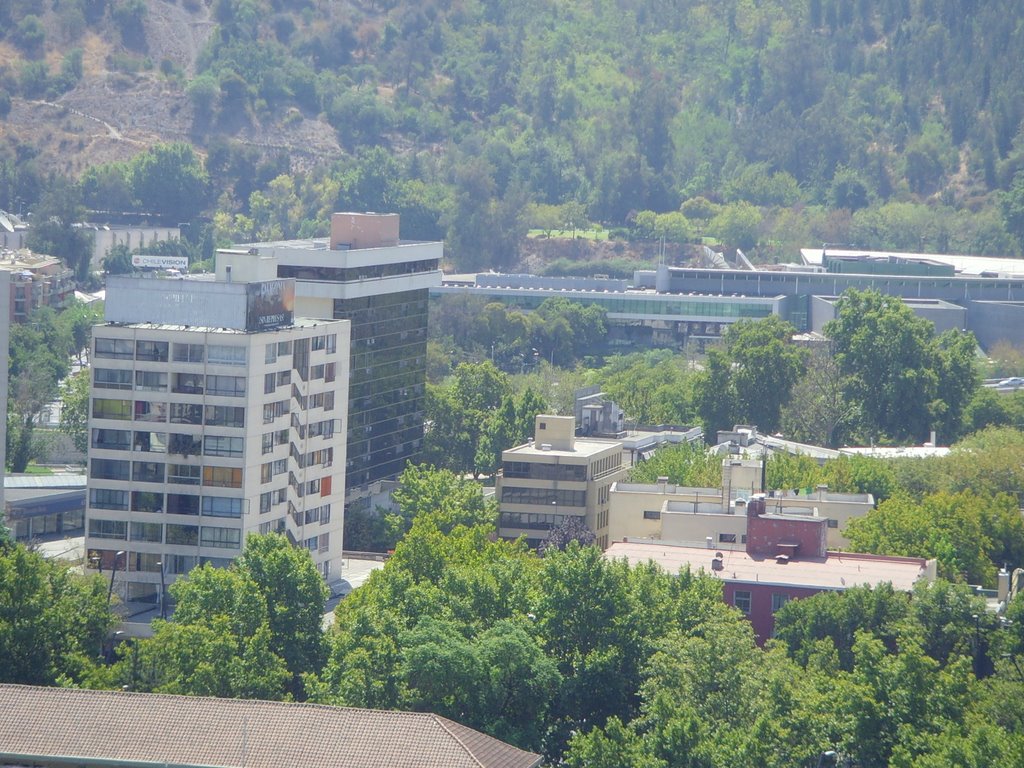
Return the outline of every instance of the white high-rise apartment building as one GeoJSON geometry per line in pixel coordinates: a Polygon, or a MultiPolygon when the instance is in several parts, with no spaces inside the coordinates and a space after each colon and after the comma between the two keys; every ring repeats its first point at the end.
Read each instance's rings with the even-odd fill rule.
{"type": "Polygon", "coordinates": [[[294,319],[294,281],[286,279],[249,283],[127,278],[108,280],[105,324],[93,328],[86,546],[91,566],[113,574],[115,588],[126,602],[161,603],[162,588],[201,563],[225,565],[240,554],[248,533],[278,531],[309,551],[326,581],[339,580],[341,571],[350,323],[346,321],[294,319]]]}

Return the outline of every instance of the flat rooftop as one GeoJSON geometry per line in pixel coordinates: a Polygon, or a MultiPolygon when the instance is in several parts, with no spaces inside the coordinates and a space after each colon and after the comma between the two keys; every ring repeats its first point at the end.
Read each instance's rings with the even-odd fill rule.
{"type": "Polygon", "coordinates": [[[621,451],[621,443],[616,440],[609,440],[593,438],[577,438],[574,442],[574,450],[561,450],[553,447],[549,450],[541,448],[542,443],[530,443],[503,451],[504,455],[514,459],[518,457],[547,457],[551,456],[564,457],[587,457],[596,455],[613,448],[621,451]]]}
{"type": "Polygon", "coordinates": [[[919,558],[891,557],[854,553],[830,552],[826,558],[797,557],[782,565],[771,557],[753,556],[742,550],[730,550],[634,540],[613,543],[604,553],[607,559],[625,559],[632,565],[654,562],[667,572],[673,574],[688,566],[692,572],[702,571],[716,578],[729,582],[815,588],[825,590],[843,590],[856,586],[874,586],[889,582],[896,590],[909,591],[917,580],[930,574],[927,561],[919,558]],[[717,551],[723,554],[723,571],[712,571],[711,562],[717,551]]]}
{"type": "MultiPolygon", "coordinates": [[[[828,254],[835,257],[873,258],[894,256],[898,258],[944,264],[953,266],[956,272],[965,276],[978,276],[984,273],[992,273],[1000,275],[1011,275],[1024,277],[1024,260],[1013,258],[941,254],[931,254],[900,252],[825,248],[828,254]]],[[[801,257],[806,265],[822,266],[822,247],[801,249],[801,257]]]]}

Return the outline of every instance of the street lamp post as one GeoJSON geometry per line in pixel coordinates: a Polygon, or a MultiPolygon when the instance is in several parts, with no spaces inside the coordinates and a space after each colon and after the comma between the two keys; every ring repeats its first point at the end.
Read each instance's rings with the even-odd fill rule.
{"type": "Polygon", "coordinates": [[[126,555],[126,551],[120,550],[115,554],[115,558],[112,566],[110,582],[108,590],[107,603],[108,607],[110,606],[115,578],[118,566],[118,562],[120,558],[126,555]]]}
{"type": "Polygon", "coordinates": [[[160,619],[166,619],[165,594],[165,577],[163,560],[156,563],[159,567],[160,579],[160,593],[159,597],[160,615],[160,619]]]}

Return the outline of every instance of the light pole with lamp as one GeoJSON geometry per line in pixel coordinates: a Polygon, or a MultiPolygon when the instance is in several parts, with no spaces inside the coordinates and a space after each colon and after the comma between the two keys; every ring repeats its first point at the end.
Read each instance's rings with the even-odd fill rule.
{"type": "Polygon", "coordinates": [[[161,619],[166,619],[165,594],[165,578],[164,565],[162,560],[155,562],[159,566],[160,580],[160,592],[159,596],[160,616],[161,619]]]}

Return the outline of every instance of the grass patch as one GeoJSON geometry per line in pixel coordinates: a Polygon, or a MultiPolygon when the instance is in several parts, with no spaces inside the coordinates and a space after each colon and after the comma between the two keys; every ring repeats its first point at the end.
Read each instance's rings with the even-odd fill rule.
{"type": "Polygon", "coordinates": [[[54,474],[53,470],[49,468],[30,463],[26,468],[24,474],[33,475],[48,476],[54,474]]]}

